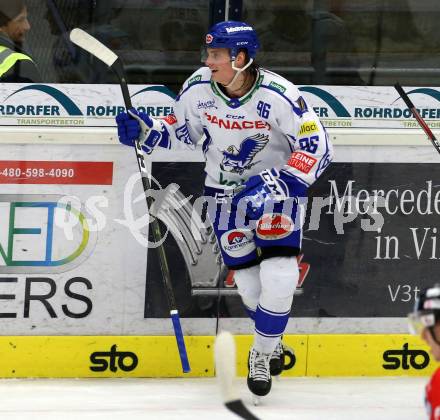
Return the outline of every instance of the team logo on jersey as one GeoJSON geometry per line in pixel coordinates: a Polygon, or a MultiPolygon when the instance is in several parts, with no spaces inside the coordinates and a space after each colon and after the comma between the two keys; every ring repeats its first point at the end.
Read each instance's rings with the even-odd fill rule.
{"type": "Polygon", "coordinates": [[[188,128],[187,124],[184,124],[184,125],[176,129],[175,133],[178,140],[186,144],[191,145],[192,143],[188,129],[188,128]]]}
{"type": "Polygon", "coordinates": [[[242,257],[249,254],[256,249],[255,243],[253,241],[252,234],[250,231],[242,229],[238,229],[232,231],[226,232],[222,235],[220,240],[223,250],[229,255],[233,257],[242,257]]]}
{"type": "Polygon", "coordinates": [[[223,159],[220,166],[223,171],[237,173],[242,175],[244,171],[251,168],[259,162],[253,162],[253,161],[257,153],[264,149],[269,140],[269,136],[260,133],[249,137],[242,141],[239,151],[234,145],[230,145],[227,149],[222,151],[223,159]]]}

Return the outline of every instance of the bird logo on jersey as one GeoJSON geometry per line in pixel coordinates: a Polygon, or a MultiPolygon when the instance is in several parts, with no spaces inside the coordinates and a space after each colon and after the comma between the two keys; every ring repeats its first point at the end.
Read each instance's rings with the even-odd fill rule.
{"type": "Polygon", "coordinates": [[[244,171],[249,169],[259,162],[252,162],[258,152],[260,152],[266,145],[270,136],[259,133],[259,134],[254,135],[247,138],[241,142],[239,151],[234,145],[230,145],[226,150],[221,151],[223,155],[223,159],[220,166],[223,171],[237,173],[242,175],[244,171]]]}

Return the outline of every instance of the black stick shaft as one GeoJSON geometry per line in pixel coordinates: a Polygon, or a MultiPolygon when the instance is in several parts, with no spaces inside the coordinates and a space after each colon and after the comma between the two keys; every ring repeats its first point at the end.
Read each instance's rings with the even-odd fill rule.
{"type": "MultiPolygon", "coordinates": [[[[185,373],[191,372],[182,331],[174,294],[171,282],[171,278],[165,250],[161,243],[157,248],[164,287],[175,334],[183,371],[185,373]]],[[[133,108],[122,63],[119,58],[112,66],[119,79],[126,110],[133,108]]],[[[139,140],[135,140],[135,149],[138,166],[140,171],[144,192],[147,192],[151,187],[149,179],[149,175],[146,167],[142,149],[139,140]]],[[[159,243],[162,237],[158,220],[156,218],[150,223],[154,242],[159,243]]],[[[151,208],[153,200],[152,196],[146,195],[148,208],[151,208]]]]}
{"type": "Polygon", "coordinates": [[[396,83],[394,86],[400,96],[404,101],[406,105],[410,110],[415,118],[438,152],[440,154],[440,143],[435,136],[427,124],[421,116],[408,96],[399,83],[396,83]]]}

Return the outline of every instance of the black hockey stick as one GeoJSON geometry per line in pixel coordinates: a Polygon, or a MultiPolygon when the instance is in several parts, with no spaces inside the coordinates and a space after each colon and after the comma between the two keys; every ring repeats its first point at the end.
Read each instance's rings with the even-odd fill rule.
{"type": "Polygon", "coordinates": [[[415,118],[430,140],[435,148],[440,154],[440,144],[427,124],[421,116],[408,96],[399,83],[396,83],[394,86],[398,93],[412,113],[415,118]]]}
{"type": "MultiPolygon", "coordinates": [[[[118,56],[96,39],[86,32],[78,28],[74,28],[70,33],[70,39],[72,42],[102,61],[114,71],[118,78],[124,100],[125,106],[127,110],[132,108],[131,98],[128,90],[124,68],[122,62],[118,56]]],[[[183,335],[180,320],[170,279],[170,274],[165,252],[164,247],[160,244],[157,248],[159,256],[162,278],[165,290],[178,348],[183,371],[185,373],[190,372],[190,368],[183,335]]],[[[135,147],[136,157],[142,181],[145,194],[150,188],[149,174],[146,167],[141,146],[139,140],[135,140],[135,147]]],[[[160,243],[161,239],[160,227],[156,217],[151,223],[153,238],[156,243],[160,243]]],[[[147,205],[149,210],[153,201],[152,197],[146,194],[147,205]]]]}
{"type": "Polygon", "coordinates": [[[224,404],[228,409],[240,417],[247,420],[260,420],[250,412],[239,397],[235,390],[234,383],[236,376],[236,351],[234,339],[231,333],[223,331],[216,337],[215,344],[215,359],[216,375],[218,379],[224,404]]]}

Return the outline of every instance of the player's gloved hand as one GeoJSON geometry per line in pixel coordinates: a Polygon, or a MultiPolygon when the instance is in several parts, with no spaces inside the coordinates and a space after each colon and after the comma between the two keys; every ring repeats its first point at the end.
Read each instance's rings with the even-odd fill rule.
{"type": "Polygon", "coordinates": [[[169,133],[168,132],[165,125],[159,120],[151,118],[146,114],[142,112],[139,112],[132,108],[127,113],[123,112],[117,115],[116,120],[118,128],[118,138],[121,143],[130,146],[134,146],[134,141],[138,138],[145,153],[149,154],[158,146],[168,148],[170,147],[169,133]]]}
{"type": "Polygon", "coordinates": [[[246,212],[247,216],[254,220],[259,219],[264,213],[264,207],[267,202],[282,202],[291,197],[305,196],[308,188],[291,176],[282,171],[273,168],[267,169],[254,176],[252,176],[243,184],[235,189],[232,199],[232,206],[238,207],[243,209],[246,208],[246,212]],[[243,201],[239,207],[240,200],[243,200],[247,207],[240,207],[244,206],[243,201]]]}

